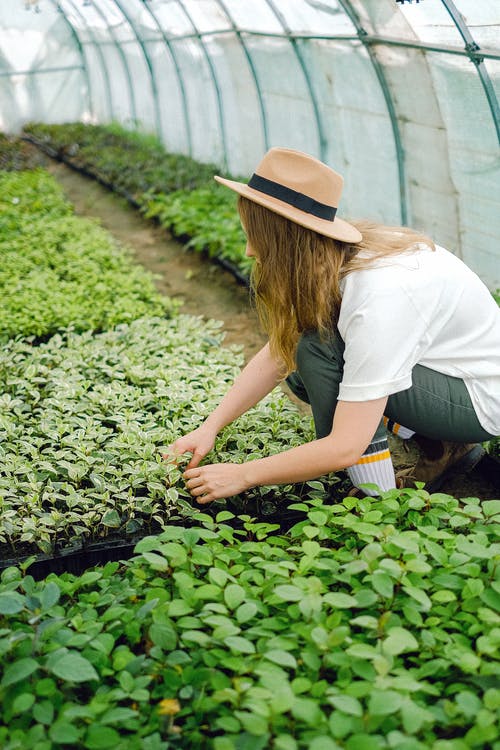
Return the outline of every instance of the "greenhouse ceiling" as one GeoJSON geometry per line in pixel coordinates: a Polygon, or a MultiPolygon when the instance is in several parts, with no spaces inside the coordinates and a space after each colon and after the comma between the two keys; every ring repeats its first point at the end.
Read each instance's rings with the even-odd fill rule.
{"type": "Polygon", "coordinates": [[[279,145],[304,150],[328,162],[346,177],[342,213],[423,228],[473,267],[492,288],[500,286],[499,256],[500,134],[500,0],[234,0],[0,0],[0,131],[19,132],[26,121],[60,122],[78,120],[100,123],[114,121],[158,135],[169,151],[186,154],[237,175],[248,175],[268,147],[279,145]]]}

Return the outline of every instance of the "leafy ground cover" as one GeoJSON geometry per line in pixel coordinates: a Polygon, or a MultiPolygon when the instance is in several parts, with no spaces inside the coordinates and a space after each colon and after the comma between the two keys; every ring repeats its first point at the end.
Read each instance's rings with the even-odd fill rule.
{"type": "Polygon", "coordinates": [[[153,276],[133,261],[130,253],[117,245],[113,238],[94,221],[76,217],[53,178],[42,170],[0,173],[0,342],[14,336],[33,336],[40,340],[71,326],[76,332],[91,329],[98,331],[148,314],[155,315],[173,313],[178,305],[156,291],[153,276]]]}
{"type": "MultiPolygon", "coordinates": [[[[124,538],[162,528],[188,498],[179,469],[163,462],[160,450],[180,435],[196,427],[222,397],[240,366],[242,357],[234,348],[223,348],[219,324],[180,314],[171,320],[150,317],[117,326],[114,330],[97,335],[90,333],[53,336],[48,342],[35,347],[24,341],[10,341],[0,352],[0,530],[1,556],[5,559],[36,550],[51,554],[65,547],[84,544],[117,532],[124,538]]],[[[228,428],[218,437],[213,459],[234,461],[276,452],[313,438],[311,420],[300,415],[282,392],[278,390],[228,428]]],[[[289,499],[293,488],[286,486],[272,490],[274,501],[289,499]]],[[[266,498],[272,488],[259,488],[250,497],[266,498]]],[[[333,477],[318,486],[332,486],[340,481],[333,477]]]]}
{"type": "Polygon", "coordinates": [[[214,184],[213,176],[221,171],[215,166],[199,163],[182,155],[168,153],[157,139],[151,136],[126,130],[117,125],[95,126],[73,123],[54,125],[32,123],[25,126],[25,133],[43,147],[48,147],[69,164],[85,170],[113,189],[127,196],[149,218],[153,218],[193,250],[207,253],[211,257],[230,262],[234,267],[237,275],[248,276],[250,266],[245,254],[245,238],[237,216],[235,196],[214,184]]]}
{"type": "MultiPolygon", "coordinates": [[[[29,574],[30,561],[4,570],[0,577],[0,747],[4,750],[100,749],[135,750],[201,749],[226,750],[499,750],[500,502],[406,490],[386,492],[381,499],[345,497],[337,477],[299,487],[261,488],[253,494],[261,502],[287,504],[304,518],[284,535],[275,523],[259,523],[250,515],[248,497],[212,506],[203,513],[191,507],[177,468],[162,461],[161,448],[177,435],[197,425],[226,389],[240,363],[235,350],[224,349],[217,324],[186,316],[154,317],[151,306],[145,318],[123,323],[103,321],[114,330],[57,333],[44,343],[19,338],[5,342],[0,354],[0,532],[3,558],[40,550],[49,554],[119,533],[125,537],[160,531],[138,543],[135,558],[126,564],[111,563],[77,577],[66,574],[37,582],[29,574]]],[[[14,250],[21,264],[32,243],[44,243],[43,225],[53,232],[57,221],[63,222],[56,256],[47,246],[36,262],[59,263],[68,237],[92,236],[88,223],[73,229],[71,209],[54,187],[35,181],[2,183],[1,228],[15,243],[17,227],[32,225],[14,250]]],[[[237,460],[276,451],[312,437],[312,425],[277,391],[262,404],[222,432],[214,451],[214,460],[237,460]]],[[[60,284],[87,248],[82,244],[61,276],[60,284]]]]}
{"type": "Polygon", "coordinates": [[[94,175],[137,200],[146,192],[169,192],[180,189],[190,190],[213,178],[216,169],[213,165],[200,163],[183,155],[168,153],[155,136],[127,130],[117,124],[103,125],[89,125],[77,122],[60,125],[50,125],[42,123],[32,123],[25,125],[24,132],[42,144],[48,145],[60,156],[68,157],[76,165],[91,171],[94,175]]]}
{"type": "Polygon", "coordinates": [[[46,159],[40,151],[36,151],[29,147],[23,141],[16,137],[12,136],[8,136],[0,132],[0,170],[5,171],[14,171],[30,169],[41,167],[45,164],[46,159]]]}
{"type": "Polygon", "coordinates": [[[300,505],[306,517],[283,536],[243,515],[241,529],[234,529],[232,514],[223,510],[216,519],[193,510],[194,527],[171,526],[160,535],[143,539],[136,547],[136,556],[126,564],[112,563],[79,576],[51,576],[39,584],[17,567],[2,572],[0,594],[0,649],[4,669],[0,684],[0,744],[4,750],[48,750],[61,747],[127,750],[165,750],[172,748],[227,750],[443,750],[498,749],[500,608],[500,585],[498,579],[500,501],[459,500],[422,491],[386,492],[381,499],[346,498],[335,505],[325,505],[320,495],[300,505]]]}

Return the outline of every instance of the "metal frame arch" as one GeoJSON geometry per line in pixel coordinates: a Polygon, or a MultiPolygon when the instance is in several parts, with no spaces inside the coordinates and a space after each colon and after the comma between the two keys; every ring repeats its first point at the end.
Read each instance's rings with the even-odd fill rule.
{"type": "MultiPolygon", "coordinates": [[[[128,86],[130,103],[134,121],[137,122],[137,112],[134,88],[130,71],[127,60],[121,45],[117,40],[112,26],[107,21],[106,17],[99,7],[99,3],[94,0],[86,0],[87,4],[95,8],[101,18],[106,24],[108,30],[112,38],[115,47],[122,62],[128,86]]],[[[86,28],[90,28],[88,24],[86,28]]]]}
{"type": "Polygon", "coordinates": [[[224,120],[224,116],[222,102],[222,97],[215,70],[209,53],[203,40],[203,38],[199,31],[190,14],[187,10],[182,0],[176,0],[194,30],[196,37],[199,41],[206,60],[209,67],[216,94],[218,114],[221,137],[224,157],[224,162],[223,167],[227,170],[227,140],[224,120]]]}
{"type": "Polygon", "coordinates": [[[280,23],[292,47],[304,76],[306,82],[306,86],[314,111],[318,135],[319,143],[320,158],[324,160],[326,156],[327,141],[324,130],[319,106],[312,84],[308,69],[301,52],[297,44],[297,40],[293,35],[293,33],[286,22],[282,14],[276,7],[274,0],[266,0],[267,4],[270,8],[280,23]]]}
{"type": "Polygon", "coordinates": [[[500,144],[500,108],[496,93],[487,70],[484,65],[483,59],[480,55],[480,46],[476,43],[462,17],[452,0],[441,0],[441,1],[454,23],[465,44],[465,50],[469,58],[477,68],[478,74],[485,93],[495,128],[498,140],[500,144]]]}
{"type": "Polygon", "coordinates": [[[141,49],[149,72],[151,84],[151,89],[153,98],[155,114],[155,123],[156,131],[158,134],[162,132],[161,111],[159,106],[158,91],[156,84],[155,74],[144,44],[138,32],[134,21],[130,18],[128,13],[122,6],[120,0],[114,0],[115,5],[117,6],[129,25],[133,32],[141,49]]]}
{"type": "Polygon", "coordinates": [[[187,102],[187,97],[184,82],[179,64],[174,50],[167,36],[156,15],[153,11],[148,2],[144,2],[143,6],[153,20],[157,28],[160,33],[165,45],[169,52],[175,69],[181,95],[182,106],[186,131],[188,146],[188,153],[191,158],[193,154],[192,139],[192,133],[187,102]]]}
{"type": "Polygon", "coordinates": [[[112,99],[111,86],[107,68],[103,54],[100,46],[96,40],[94,35],[84,16],[72,0],[60,0],[59,5],[62,7],[63,2],[68,2],[76,14],[81,18],[89,32],[89,34],[92,40],[91,44],[96,48],[97,54],[101,62],[101,66],[103,74],[104,83],[108,97],[108,110],[110,114],[110,119],[113,119],[113,104],[112,99]]]}
{"type": "Polygon", "coordinates": [[[269,139],[267,115],[257,72],[252,56],[243,38],[241,30],[237,26],[224,0],[215,0],[226,15],[239,41],[248,63],[255,86],[260,109],[265,148],[268,150],[270,145],[269,139]]]}
{"type": "Polygon", "coordinates": [[[68,26],[71,35],[75,42],[81,60],[82,68],[87,84],[87,98],[89,110],[93,112],[94,110],[92,95],[92,89],[90,80],[90,76],[82,43],[73,25],[69,20],[61,7],[61,3],[56,0],[49,0],[54,5],[56,12],[63,16],[63,22],[68,26]]]}
{"type": "Polygon", "coordinates": [[[359,17],[352,5],[350,0],[337,0],[349,18],[356,29],[358,39],[362,43],[368,54],[381,88],[389,115],[395,144],[398,173],[400,199],[401,221],[403,225],[406,225],[408,220],[408,203],[404,151],[395,108],[391,94],[383,69],[371,47],[366,30],[362,26],[359,17]]]}

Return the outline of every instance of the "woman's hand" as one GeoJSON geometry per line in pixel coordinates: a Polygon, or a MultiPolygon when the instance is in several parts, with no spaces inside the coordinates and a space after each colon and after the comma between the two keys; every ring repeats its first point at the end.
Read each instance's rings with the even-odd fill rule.
{"type": "Polygon", "coordinates": [[[166,452],[163,454],[163,458],[168,461],[172,461],[176,462],[184,453],[191,453],[192,456],[187,466],[187,470],[197,467],[202,459],[213,449],[217,432],[204,423],[200,427],[178,439],[168,447],[166,452]]]}
{"type": "Polygon", "coordinates": [[[191,494],[199,504],[205,504],[215,500],[230,497],[248,489],[250,485],[245,478],[245,464],[220,463],[207,465],[195,468],[188,468],[183,475],[186,480],[186,485],[191,494]]]}

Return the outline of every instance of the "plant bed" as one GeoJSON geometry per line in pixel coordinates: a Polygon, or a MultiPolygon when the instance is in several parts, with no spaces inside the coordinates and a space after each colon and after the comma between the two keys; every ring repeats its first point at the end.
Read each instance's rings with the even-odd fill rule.
{"type": "Polygon", "coordinates": [[[201,252],[230,272],[238,282],[247,285],[251,263],[245,256],[246,241],[238,219],[235,196],[214,184],[213,175],[220,171],[213,165],[201,164],[181,155],[169,154],[155,138],[125,130],[117,126],[88,126],[78,123],[53,126],[33,123],[25,126],[24,137],[46,153],[122,196],[133,206],[165,228],[188,249],[201,252]]]}
{"type": "Polygon", "coordinates": [[[30,148],[19,138],[14,136],[10,136],[0,133],[0,171],[18,171],[36,169],[45,165],[47,160],[44,157],[41,152],[30,148]]]}
{"type": "MultiPolygon", "coordinates": [[[[242,356],[234,349],[223,347],[218,323],[180,315],[171,320],[146,318],[117,326],[114,330],[96,335],[92,333],[57,335],[35,348],[25,341],[9,341],[0,354],[0,427],[1,447],[0,500],[2,507],[0,522],[0,557],[10,559],[17,554],[16,548],[50,555],[71,545],[104,540],[118,533],[125,541],[169,523],[183,502],[190,499],[181,476],[182,467],[164,463],[162,452],[175,438],[197,426],[220,399],[238,371],[242,356]]],[[[269,397],[224,430],[218,437],[214,452],[206,460],[235,462],[276,452],[313,438],[311,418],[301,416],[285,394],[277,389],[269,397]]],[[[258,488],[250,495],[253,503],[267,501],[270,492],[274,501],[284,506],[299,498],[293,485],[276,488],[258,488]]],[[[335,475],[304,487],[304,494],[321,490],[327,493],[340,483],[335,475]]]]}
{"type": "Polygon", "coordinates": [[[144,315],[171,315],[177,310],[178,304],[159,294],[155,287],[153,275],[134,262],[130,252],[118,246],[111,236],[95,222],[72,215],[72,207],[65,200],[55,181],[43,170],[33,172],[0,173],[0,256],[2,260],[0,271],[0,342],[16,336],[32,337],[39,342],[69,327],[76,331],[92,330],[99,331],[144,315]]]}
{"type": "Polygon", "coordinates": [[[195,527],[170,526],[160,535],[141,540],[127,564],[113,562],[77,577],[66,573],[37,583],[26,568],[7,568],[0,576],[1,679],[0,684],[0,746],[5,750],[51,750],[63,745],[78,750],[112,749],[123,750],[242,750],[293,750],[498,750],[500,588],[495,576],[499,552],[499,501],[459,500],[420,491],[390,491],[381,498],[347,498],[333,506],[314,498],[298,505],[305,517],[284,535],[242,516],[240,528],[230,526],[231,513],[194,513],[195,527]]]}
{"type": "Polygon", "coordinates": [[[156,137],[128,130],[116,124],[108,125],[85,125],[81,123],[69,123],[61,125],[49,125],[38,123],[30,123],[25,125],[23,134],[31,138],[36,144],[49,148],[60,158],[66,159],[77,166],[89,170],[108,184],[125,191],[136,200],[146,192],[169,192],[181,189],[191,189],[211,180],[216,169],[214,165],[202,164],[184,155],[168,153],[156,137]]]}

